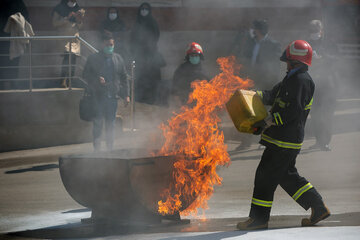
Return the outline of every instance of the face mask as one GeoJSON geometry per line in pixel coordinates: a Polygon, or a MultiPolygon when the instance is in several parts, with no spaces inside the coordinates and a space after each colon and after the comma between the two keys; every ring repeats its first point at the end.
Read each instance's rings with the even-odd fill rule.
{"type": "Polygon", "coordinates": [[[200,63],[200,56],[189,56],[189,59],[190,63],[195,65],[200,63]]]}
{"type": "Polygon", "coordinates": [[[109,19],[113,21],[114,20],[117,18],[117,13],[110,13],[109,15],[109,19]]]}
{"type": "Polygon", "coordinates": [[[140,14],[144,17],[145,17],[149,14],[149,10],[147,9],[141,9],[140,14]]]}
{"type": "Polygon", "coordinates": [[[114,49],[114,46],[105,46],[103,50],[105,54],[112,54],[114,49]]]}
{"type": "Polygon", "coordinates": [[[254,29],[250,28],[249,31],[249,33],[251,38],[255,38],[255,34],[254,29]]]}
{"type": "Polygon", "coordinates": [[[318,33],[314,33],[310,34],[310,39],[313,40],[319,40],[321,37],[321,33],[320,32],[318,33]]]}
{"type": "Polygon", "coordinates": [[[71,8],[75,7],[76,3],[77,2],[68,1],[67,5],[71,8]]]}

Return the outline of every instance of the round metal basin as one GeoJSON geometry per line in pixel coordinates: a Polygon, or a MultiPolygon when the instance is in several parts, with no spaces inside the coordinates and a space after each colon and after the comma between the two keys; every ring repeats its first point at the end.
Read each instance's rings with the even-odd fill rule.
{"type": "MultiPolygon", "coordinates": [[[[92,209],[92,217],[105,218],[128,219],[145,219],[149,217],[161,217],[157,212],[157,203],[161,198],[161,194],[164,189],[168,187],[172,180],[172,173],[175,156],[162,156],[150,157],[148,151],[141,149],[131,149],[127,150],[120,150],[107,153],[100,153],[62,156],[59,160],[59,167],[62,180],[65,187],[68,192],[75,201],[84,206],[92,209]]],[[[192,202],[183,203],[183,210],[187,208],[192,202]]]]}

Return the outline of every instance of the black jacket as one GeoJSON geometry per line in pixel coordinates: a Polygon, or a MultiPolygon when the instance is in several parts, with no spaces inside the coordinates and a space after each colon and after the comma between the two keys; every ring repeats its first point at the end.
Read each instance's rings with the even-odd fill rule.
{"type": "Polygon", "coordinates": [[[267,36],[260,42],[259,52],[256,59],[255,65],[252,65],[251,62],[254,46],[255,48],[256,43],[255,39],[250,37],[247,33],[243,33],[236,39],[236,43],[234,44],[232,53],[236,56],[238,60],[244,67],[241,71],[241,77],[249,78],[253,80],[256,87],[261,88],[268,88],[274,85],[279,80],[280,66],[279,58],[281,54],[281,50],[279,42],[267,36]]]}
{"type": "Polygon", "coordinates": [[[117,18],[114,20],[110,20],[109,17],[110,9],[112,8],[108,8],[106,18],[102,23],[101,27],[101,31],[102,33],[105,31],[112,32],[110,33],[116,34],[119,32],[124,32],[126,29],[125,24],[121,18],[119,17],[119,13],[117,9],[116,8],[117,18]]]}
{"type": "MultiPolygon", "coordinates": [[[[58,5],[57,4],[53,10],[52,14],[54,14],[54,12],[57,12],[60,16],[65,17],[66,17],[72,12],[76,13],[79,9],[80,11],[80,7],[77,2],[76,5],[73,7],[72,8],[67,5],[68,0],[61,0],[61,1],[58,5]]],[[[76,21],[75,17],[72,17],[68,20],[71,22],[76,22],[76,21]]]]}
{"type": "Polygon", "coordinates": [[[184,103],[187,101],[189,93],[191,92],[191,83],[195,80],[209,80],[209,79],[203,72],[201,63],[195,65],[190,63],[189,61],[186,61],[180,65],[176,70],[174,73],[172,85],[172,92],[171,90],[172,95],[179,96],[181,101],[184,103]]]}
{"type": "Polygon", "coordinates": [[[263,132],[260,143],[266,146],[271,147],[277,146],[282,148],[299,149],[301,148],[304,137],[304,131],[306,120],[311,108],[315,85],[307,71],[307,67],[304,66],[298,70],[289,77],[285,77],[282,82],[278,83],[271,91],[259,91],[258,93],[262,98],[265,105],[272,105],[270,113],[273,117],[276,125],[272,126],[263,132]]]}
{"type": "Polygon", "coordinates": [[[101,76],[101,72],[104,66],[106,58],[105,54],[101,52],[89,56],[86,63],[84,68],[83,75],[84,80],[88,83],[88,88],[91,93],[99,97],[104,96],[115,97],[120,96],[124,98],[130,95],[129,85],[129,81],[124,62],[122,58],[119,54],[113,53],[112,56],[112,60],[114,64],[113,81],[110,82],[103,85],[99,82],[99,77],[101,76]]]}
{"type": "Polygon", "coordinates": [[[157,44],[160,36],[160,32],[157,21],[155,19],[152,15],[152,11],[151,6],[147,3],[142,3],[138,9],[136,22],[130,34],[131,51],[135,57],[137,54],[144,55],[152,55],[156,52],[157,48],[157,44]],[[141,8],[145,5],[149,10],[149,14],[144,18],[140,13],[141,8]]]}

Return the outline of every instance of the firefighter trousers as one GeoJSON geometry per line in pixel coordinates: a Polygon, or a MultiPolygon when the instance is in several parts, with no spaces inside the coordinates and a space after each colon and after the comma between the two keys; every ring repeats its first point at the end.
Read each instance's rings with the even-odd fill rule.
{"type": "Polygon", "coordinates": [[[261,158],[261,160],[256,171],[253,195],[249,217],[265,222],[269,221],[274,194],[277,187],[279,185],[301,206],[306,210],[312,207],[323,204],[322,197],[311,184],[303,177],[299,175],[295,166],[297,156],[300,150],[275,147],[266,147],[261,158]]]}

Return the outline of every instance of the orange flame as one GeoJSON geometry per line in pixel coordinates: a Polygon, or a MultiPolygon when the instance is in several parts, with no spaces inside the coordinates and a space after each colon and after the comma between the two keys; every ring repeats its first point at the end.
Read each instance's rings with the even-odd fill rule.
{"type": "Polygon", "coordinates": [[[216,166],[221,165],[229,165],[230,159],[224,140],[223,132],[219,130],[218,123],[221,121],[217,114],[224,106],[236,89],[245,89],[254,85],[250,79],[245,80],[235,75],[239,73],[240,65],[235,64],[235,57],[231,57],[217,58],[217,62],[220,66],[222,72],[209,81],[203,80],[195,80],[191,85],[193,91],[189,96],[188,105],[182,107],[179,114],[175,115],[168,121],[167,125],[163,124],[160,126],[163,132],[165,138],[165,142],[160,151],[161,155],[176,155],[180,156],[174,164],[173,176],[174,180],[171,184],[162,194],[163,200],[158,202],[158,212],[163,215],[170,214],[181,211],[182,214],[187,215],[191,213],[196,214],[199,207],[207,210],[207,201],[214,191],[213,185],[221,185],[222,178],[216,174],[216,166]]]}

